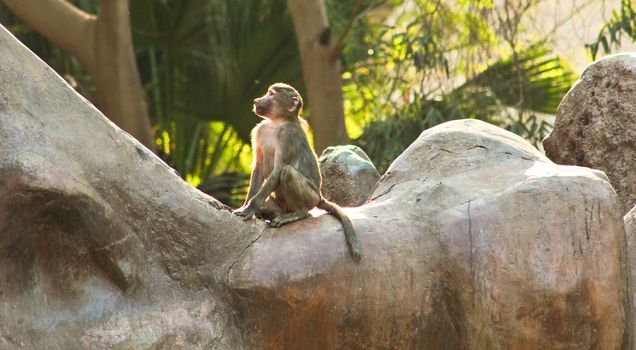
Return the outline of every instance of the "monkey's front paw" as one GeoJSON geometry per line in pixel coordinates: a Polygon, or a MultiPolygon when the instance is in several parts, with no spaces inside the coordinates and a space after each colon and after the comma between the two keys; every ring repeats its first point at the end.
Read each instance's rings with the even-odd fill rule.
{"type": "Polygon", "coordinates": [[[281,227],[284,223],[282,221],[280,216],[277,216],[270,221],[269,226],[270,227],[276,228],[281,227]]]}
{"type": "Polygon", "coordinates": [[[256,210],[248,206],[249,207],[242,207],[232,212],[236,215],[244,218],[244,220],[248,220],[252,218],[255,214],[256,210]]]}

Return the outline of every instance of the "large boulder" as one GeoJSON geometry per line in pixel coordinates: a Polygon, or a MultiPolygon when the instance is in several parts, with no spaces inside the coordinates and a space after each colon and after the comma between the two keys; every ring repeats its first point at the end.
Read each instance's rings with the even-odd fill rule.
{"type": "Polygon", "coordinates": [[[247,224],[222,208],[221,204],[189,186],[158,158],[131,137],[105,118],[79,95],[60,77],[0,26],[0,349],[201,349],[205,348],[244,349],[242,337],[234,323],[223,285],[229,268],[244,248],[257,237],[264,225],[257,222],[247,224]]]}
{"type": "Polygon", "coordinates": [[[425,131],[391,166],[365,206],[348,209],[360,236],[364,256],[360,264],[351,263],[338,221],[327,217],[304,220],[277,230],[268,230],[246,250],[229,272],[228,283],[235,293],[244,336],[252,348],[331,349],[626,349],[630,348],[628,274],[621,209],[616,195],[603,172],[580,167],[556,165],[518,136],[474,119],[450,122],[425,131]]]}
{"type": "Polygon", "coordinates": [[[0,26],[0,349],[364,349],[424,348],[429,349],[628,349],[631,336],[624,233],[618,199],[602,173],[588,169],[555,165],[519,137],[480,121],[454,121],[427,131],[391,166],[365,206],[347,209],[359,233],[364,256],[358,264],[349,255],[340,225],[331,215],[319,215],[273,230],[258,220],[245,222],[224,209],[217,201],[188,186],[169,167],[104,117],[0,26]]]}
{"type": "Polygon", "coordinates": [[[606,173],[617,192],[625,210],[632,208],[636,202],[636,53],[611,55],[595,62],[588,67],[562,101],[558,107],[554,130],[543,143],[547,156],[557,164],[573,164],[602,170],[606,173]]]}
{"type": "Polygon", "coordinates": [[[320,170],[323,177],[322,192],[325,198],[340,205],[349,207],[362,205],[367,199],[373,188],[380,179],[380,175],[370,159],[362,149],[353,145],[348,145],[344,146],[334,146],[326,148],[319,158],[320,170]]]}

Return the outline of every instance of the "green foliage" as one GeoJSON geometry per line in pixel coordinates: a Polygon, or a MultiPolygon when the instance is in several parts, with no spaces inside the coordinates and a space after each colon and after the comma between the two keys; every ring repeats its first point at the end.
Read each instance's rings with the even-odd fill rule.
{"type": "Polygon", "coordinates": [[[533,114],[527,115],[526,110],[548,113],[554,113],[559,102],[575,80],[575,75],[563,62],[542,46],[535,45],[517,54],[515,60],[511,57],[495,62],[459,87],[434,99],[426,99],[416,96],[409,105],[397,114],[373,120],[365,126],[363,133],[356,141],[368,154],[380,171],[384,171],[397,156],[425,129],[450,120],[467,118],[480,119],[503,127],[525,138],[539,148],[541,140],[551,131],[551,124],[533,114]],[[514,112],[510,114],[510,108],[514,108],[514,112]]]}
{"type": "MultiPolygon", "coordinates": [[[[449,120],[473,117],[499,125],[524,137],[537,145],[552,127],[536,113],[553,113],[575,77],[565,64],[544,45],[533,45],[499,59],[502,47],[493,20],[496,7],[492,0],[469,1],[405,0],[325,0],[335,41],[343,40],[343,90],[348,127],[357,144],[363,147],[382,171],[425,129],[449,120]]],[[[301,65],[286,0],[136,0],[130,2],[133,34],[140,73],[147,95],[161,156],[191,183],[235,206],[243,198],[249,154],[249,132],[258,119],[251,111],[252,100],[263,93],[270,83],[284,81],[303,89],[301,65]]],[[[90,99],[94,88],[76,61],[21,24],[0,4],[0,20],[90,99]]],[[[621,33],[634,34],[634,14],[630,1],[623,0],[621,12],[604,28],[593,51],[619,41],[621,33]]],[[[99,0],[72,0],[86,12],[97,13],[99,0]]]]}
{"type": "Polygon", "coordinates": [[[513,117],[512,115],[506,115],[504,127],[505,129],[523,137],[531,143],[538,149],[542,147],[542,142],[550,133],[553,127],[553,126],[544,119],[537,118],[533,113],[526,117],[523,113],[519,113],[517,117],[513,117]]]}
{"type": "Polygon", "coordinates": [[[439,97],[447,86],[441,85],[474,69],[473,61],[463,58],[470,55],[487,53],[494,39],[494,34],[490,26],[472,11],[490,5],[487,1],[455,3],[435,1],[418,0],[398,7],[388,16],[374,23],[372,15],[364,27],[366,32],[362,40],[365,56],[345,51],[345,69],[343,90],[345,98],[345,114],[363,126],[373,119],[406,114],[402,111],[418,101],[439,97]]]}
{"type": "Polygon", "coordinates": [[[357,62],[362,59],[366,58],[368,47],[364,44],[364,39],[373,23],[383,21],[390,12],[403,1],[400,0],[325,0],[329,24],[332,30],[336,35],[336,41],[344,37],[346,45],[344,45],[344,61],[357,62]]]}
{"type": "Polygon", "coordinates": [[[502,105],[522,109],[528,109],[543,113],[555,113],[556,109],[562,98],[570,88],[576,79],[575,74],[561,58],[554,56],[544,45],[536,44],[516,54],[491,65],[485,70],[466,82],[460,89],[469,86],[481,86],[489,88],[501,103],[502,105]]]}
{"type": "Polygon", "coordinates": [[[201,184],[198,188],[202,191],[212,196],[216,199],[229,206],[235,208],[241,206],[247,194],[247,187],[249,183],[249,174],[242,172],[228,172],[218,175],[213,175],[205,182],[201,184]]]}
{"type": "Polygon", "coordinates": [[[599,48],[602,47],[604,53],[606,54],[611,52],[611,46],[620,46],[622,35],[624,34],[633,41],[636,40],[636,13],[633,8],[632,0],[621,0],[620,13],[618,13],[614,10],[611,18],[600,30],[595,42],[585,45],[590,52],[592,59],[596,59],[599,48]]]}
{"type": "Polygon", "coordinates": [[[377,22],[370,21],[361,26],[365,31],[361,41],[366,45],[366,57],[345,51],[346,71],[343,76],[346,115],[361,125],[354,141],[365,149],[380,171],[384,171],[393,160],[425,129],[446,121],[461,118],[475,118],[501,126],[524,137],[539,148],[542,139],[551,128],[550,124],[535,113],[554,113],[558,104],[575,80],[575,76],[564,61],[554,55],[545,45],[536,44],[522,50],[516,48],[506,58],[494,59],[502,50],[493,20],[498,18],[494,11],[502,11],[491,1],[465,1],[453,2],[425,0],[400,3],[387,19],[377,22]]]}

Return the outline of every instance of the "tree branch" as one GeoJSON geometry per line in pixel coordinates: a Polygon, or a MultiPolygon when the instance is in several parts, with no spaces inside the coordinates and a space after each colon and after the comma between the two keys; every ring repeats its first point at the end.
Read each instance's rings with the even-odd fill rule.
{"type": "Polygon", "coordinates": [[[92,48],[94,27],[96,22],[96,17],[82,11],[66,1],[62,0],[3,0],[5,4],[13,13],[48,39],[55,45],[75,56],[86,68],[92,67],[95,61],[92,48]]]}
{"type": "Polygon", "coordinates": [[[334,60],[338,58],[341,54],[344,47],[344,42],[346,38],[350,32],[355,22],[359,17],[362,11],[363,4],[363,0],[358,0],[356,6],[352,12],[348,22],[345,27],[345,28],[338,39],[332,51],[331,58],[334,60]]]}

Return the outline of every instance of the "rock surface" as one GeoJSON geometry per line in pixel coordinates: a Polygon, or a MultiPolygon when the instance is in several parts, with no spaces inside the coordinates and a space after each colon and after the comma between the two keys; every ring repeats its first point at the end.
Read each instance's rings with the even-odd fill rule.
{"type": "Polygon", "coordinates": [[[608,56],[593,63],[584,72],[578,81],[568,93],[558,107],[554,130],[544,142],[544,146],[547,156],[557,164],[573,164],[602,170],[607,174],[619,197],[626,212],[636,204],[636,53],[608,56]]]}
{"type": "Polygon", "coordinates": [[[243,349],[243,340],[231,317],[233,312],[224,283],[229,268],[247,245],[258,236],[263,225],[257,222],[247,224],[221,208],[217,201],[190,187],[167,166],[144,147],[105,118],[79,95],[61,78],[0,26],[0,349],[243,349]]]}
{"type": "Polygon", "coordinates": [[[625,240],[618,199],[602,173],[585,168],[556,166],[519,137],[479,121],[454,121],[427,131],[392,165],[365,206],[347,209],[360,235],[364,257],[360,264],[351,259],[339,223],[330,215],[318,215],[278,229],[269,229],[260,221],[243,222],[211,198],[188,186],[170,168],[107,120],[7,32],[0,27],[0,319],[0,349],[370,349],[628,349],[631,338],[625,240]]]}
{"type": "Polygon", "coordinates": [[[631,211],[624,216],[624,220],[627,239],[627,246],[630,271],[630,289],[632,297],[631,309],[632,315],[632,346],[636,346],[636,322],[634,319],[636,316],[636,206],[631,211]]]}
{"type": "Polygon", "coordinates": [[[322,192],[325,198],[342,206],[351,207],[359,206],[365,203],[374,187],[381,177],[370,159],[362,149],[353,145],[347,145],[345,146],[334,146],[326,148],[319,158],[320,170],[323,177],[322,192]]]}
{"type": "Polygon", "coordinates": [[[555,165],[519,137],[483,122],[465,120],[446,123],[426,131],[393,163],[365,206],[347,209],[359,232],[364,257],[358,265],[349,258],[339,223],[326,216],[302,221],[277,230],[268,230],[248,248],[229,273],[229,284],[235,291],[243,333],[254,348],[309,349],[586,349],[630,349],[628,282],[622,216],[618,198],[602,172],[585,168],[555,165]]]}

